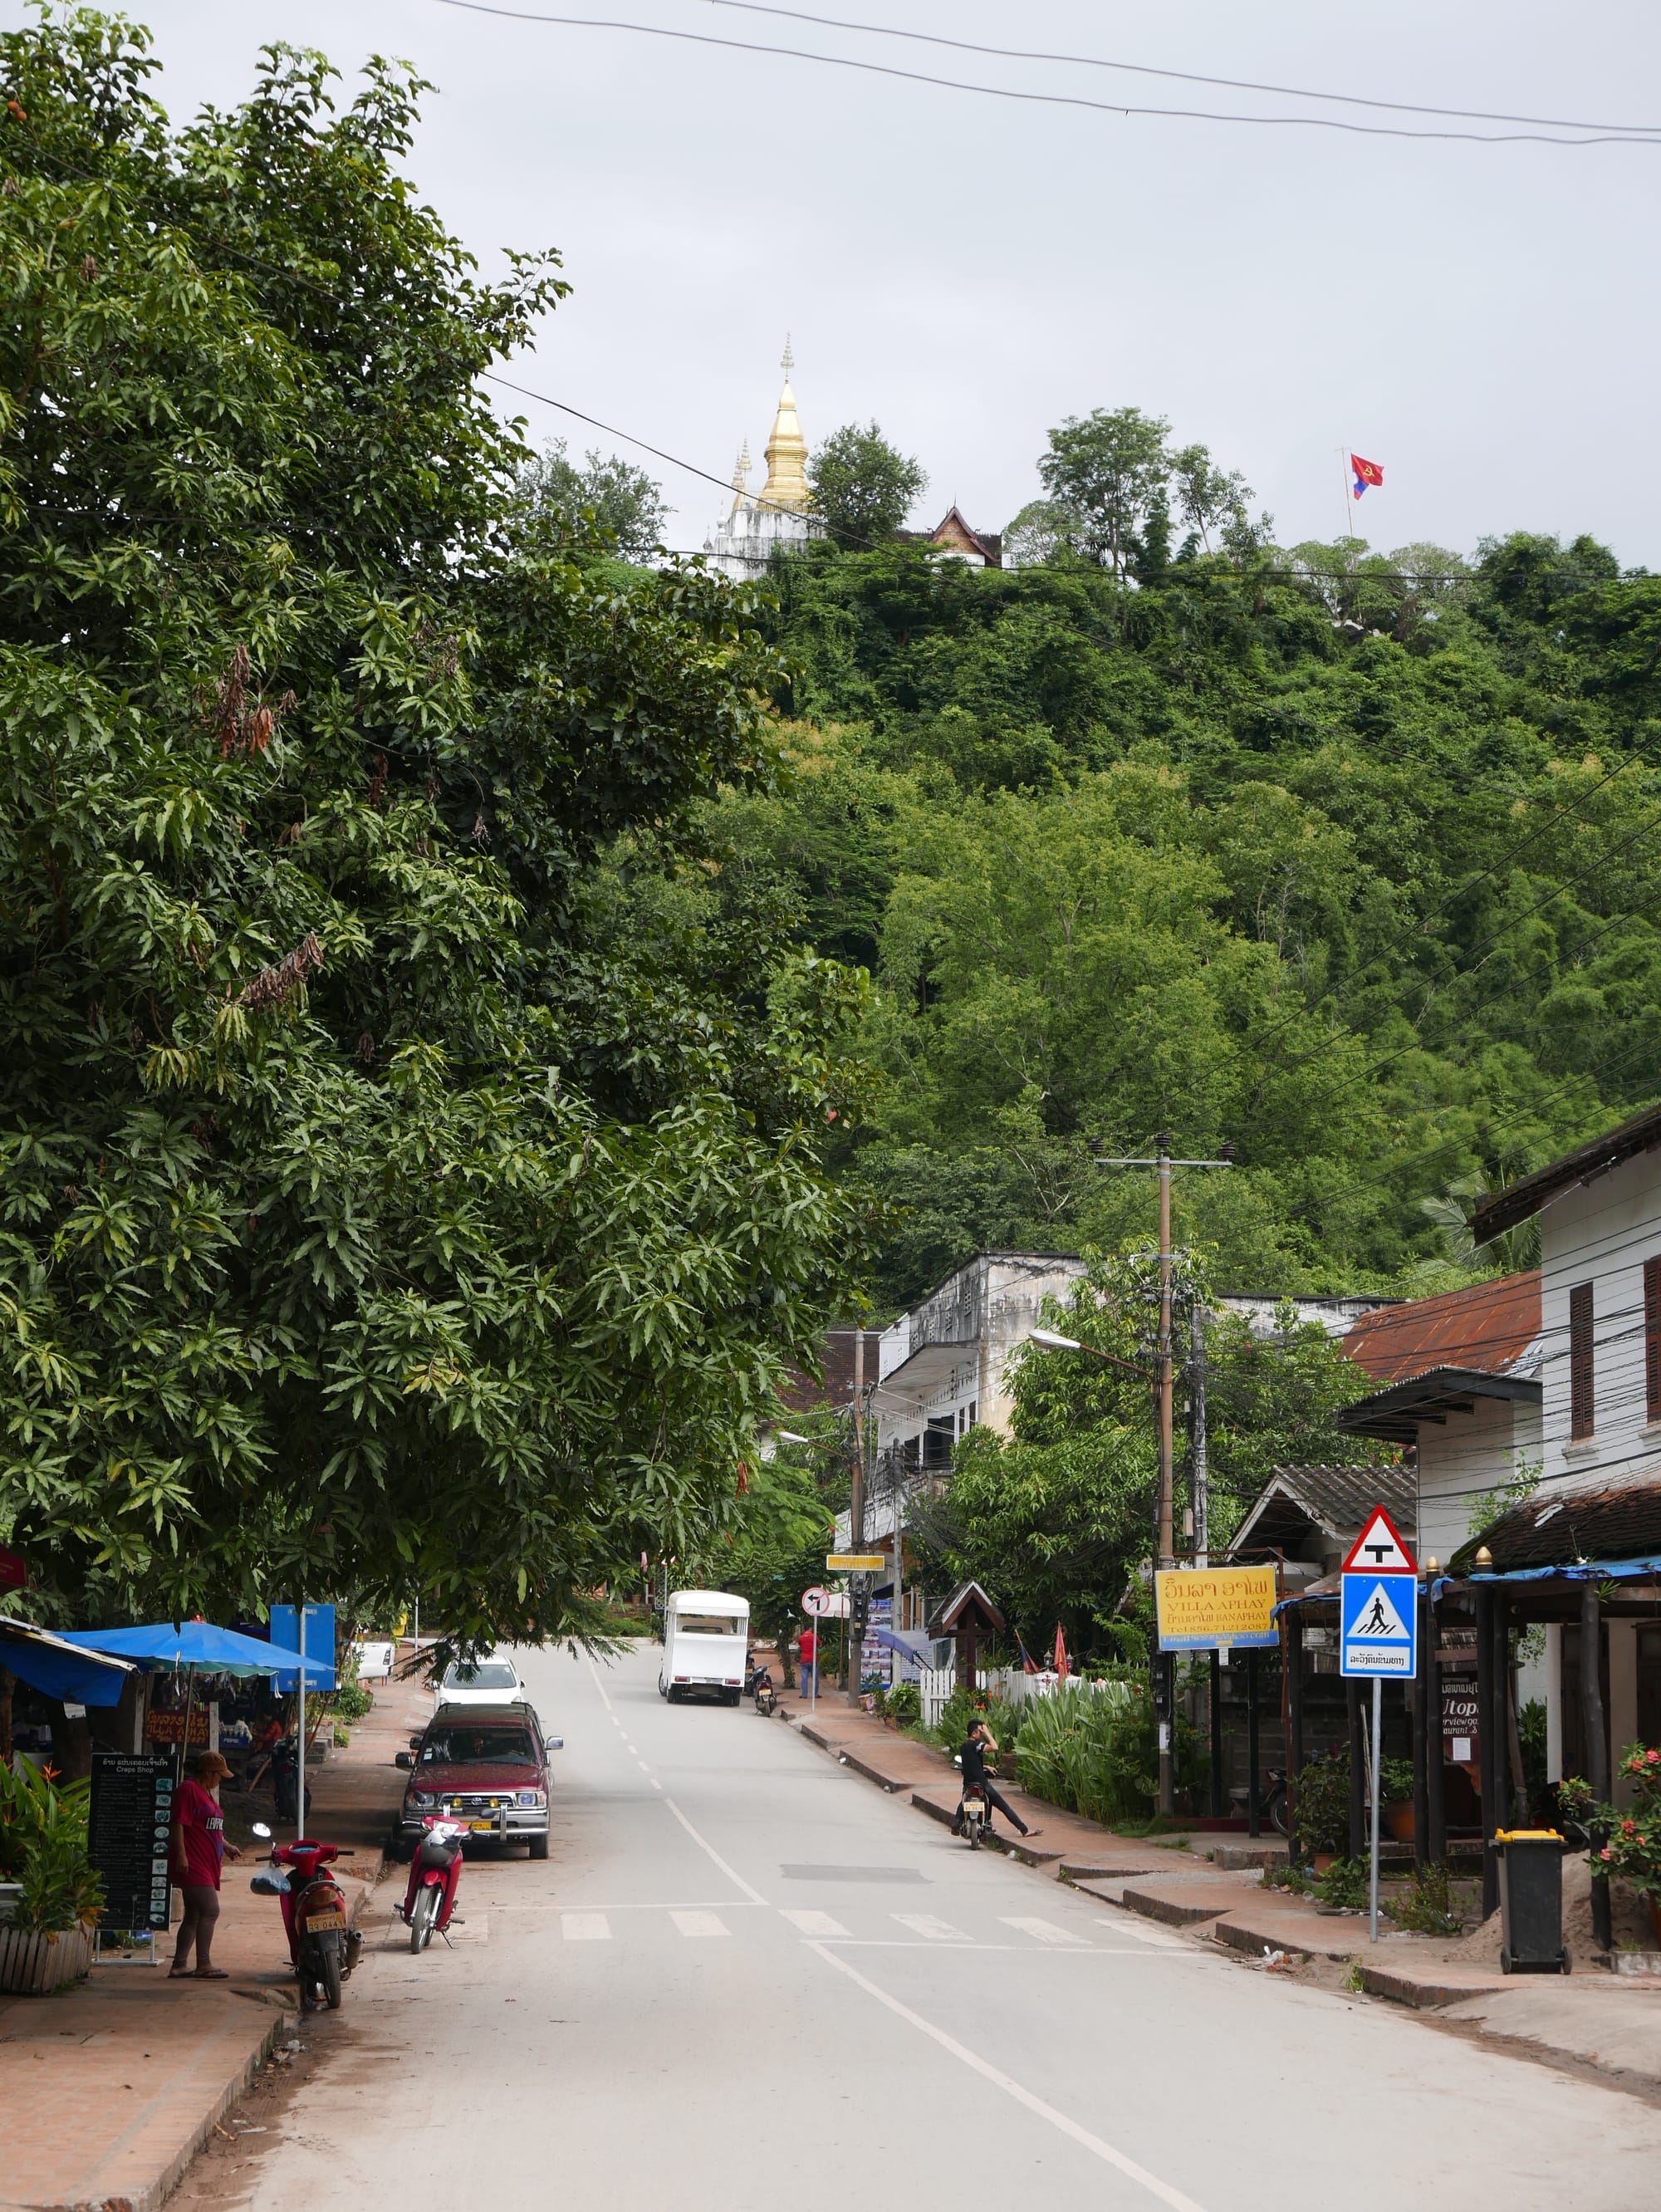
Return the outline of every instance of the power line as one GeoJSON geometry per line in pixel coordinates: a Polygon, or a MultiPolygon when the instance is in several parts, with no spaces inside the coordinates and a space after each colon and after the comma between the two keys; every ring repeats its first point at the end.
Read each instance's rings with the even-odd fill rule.
{"type": "Polygon", "coordinates": [[[609,18],[589,18],[512,9],[486,0],[436,0],[436,3],[508,20],[628,33],[723,49],[773,56],[1025,104],[1079,109],[1117,116],[1202,121],[1228,125],[1328,130],[1355,135],[1497,145],[1529,143],[1565,147],[1615,144],[1658,147],[1661,140],[1619,130],[1577,137],[1563,137],[1540,131],[1491,132],[1416,130],[1397,125],[1365,124],[1325,116],[1300,115],[1276,116],[1135,106],[1090,99],[1080,94],[1047,93],[955,80],[858,58],[609,18]]]}
{"type": "Polygon", "coordinates": [[[1173,81],[1310,100],[1384,111],[1440,117],[1445,118],[1522,124],[1579,131],[1608,131],[1636,137],[1661,131],[1661,125],[1625,125],[1459,109],[1319,91],[1256,81],[1234,79],[1091,56],[995,46],[935,34],[852,21],[766,4],[761,0],[709,0],[709,3],[742,11],[1004,58],[1053,63],[1128,73],[1173,81]]]}

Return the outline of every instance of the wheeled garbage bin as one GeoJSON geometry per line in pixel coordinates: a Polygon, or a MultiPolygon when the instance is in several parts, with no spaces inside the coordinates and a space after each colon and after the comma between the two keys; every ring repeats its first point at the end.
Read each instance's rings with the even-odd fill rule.
{"type": "Polygon", "coordinates": [[[1499,1862],[1499,1886],[1502,1924],[1501,1972],[1567,1972],[1572,1963],[1562,1938],[1562,1859],[1569,1846],[1561,1834],[1551,1830],[1496,1831],[1492,1845],[1499,1862]]]}

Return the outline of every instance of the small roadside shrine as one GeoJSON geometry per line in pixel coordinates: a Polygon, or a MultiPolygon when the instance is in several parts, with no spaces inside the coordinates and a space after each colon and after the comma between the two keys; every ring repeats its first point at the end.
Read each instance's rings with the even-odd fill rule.
{"type": "Polygon", "coordinates": [[[976,1680],[977,1653],[981,1645],[989,1644],[1004,1631],[1005,1617],[978,1583],[971,1580],[959,1584],[929,1618],[928,1634],[934,1638],[950,1638],[955,1642],[956,1681],[973,1686],[976,1680]]]}

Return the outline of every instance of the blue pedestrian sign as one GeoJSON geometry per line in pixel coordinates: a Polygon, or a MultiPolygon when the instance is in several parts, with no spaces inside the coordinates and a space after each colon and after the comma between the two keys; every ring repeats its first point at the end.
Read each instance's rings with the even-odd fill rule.
{"type": "Polygon", "coordinates": [[[1340,1673],[1343,1677],[1413,1679],[1417,1674],[1418,1579],[1414,1558],[1382,1506],[1373,1508],[1343,1564],[1341,1583],[1340,1673]]]}
{"type": "Polygon", "coordinates": [[[1346,1677],[1379,1677],[1412,1679],[1417,1673],[1417,1578],[1415,1574],[1369,1572],[1361,1574],[1346,1573],[1342,1579],[1340,1674],[1346,1677]]]}

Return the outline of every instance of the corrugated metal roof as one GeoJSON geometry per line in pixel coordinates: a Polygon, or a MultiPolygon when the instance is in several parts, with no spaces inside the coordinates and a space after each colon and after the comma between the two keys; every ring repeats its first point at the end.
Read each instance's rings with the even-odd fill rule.
{"type": "Polygon", "coordinates": [[[1343,1350],[1376,1383],[1389,1384],[1440,1368],[1491,1373],[1506,1373],[1533,1344],[1541,1328],[1540,1272],[1534,1269],[1454,1292],[1379,1310],[1359,1318],[1343,1340],[1343,1350]]]}
{"type": "Polygon", "coordinates": [[[1452,1563],[1457,1571],[1469,1571],[1478,1546],[1487,1545],[1497,1571],[1576,1562],[1580,1559],[1637,1558],[1661,1553],[1661,1481],[1651,1480],[1571,1492],[1566,1496],[1555,1485],[1548,1485],[1459,1549],[1452,1563]]]}
{"type": "Polygon", "coordinates": [[[1288,1509],[1300,1514],[1337,1541],[1356,1534],[1373,1506],[1382,1504],[1409,1543],[1416,1540],[1417,1480],[1413,1469],[1397,1464],[1382,1467],[1287,1466],[1276,1468],[1237,1535],[1230,1549],[1250,1548],[1288,1509]]]}

